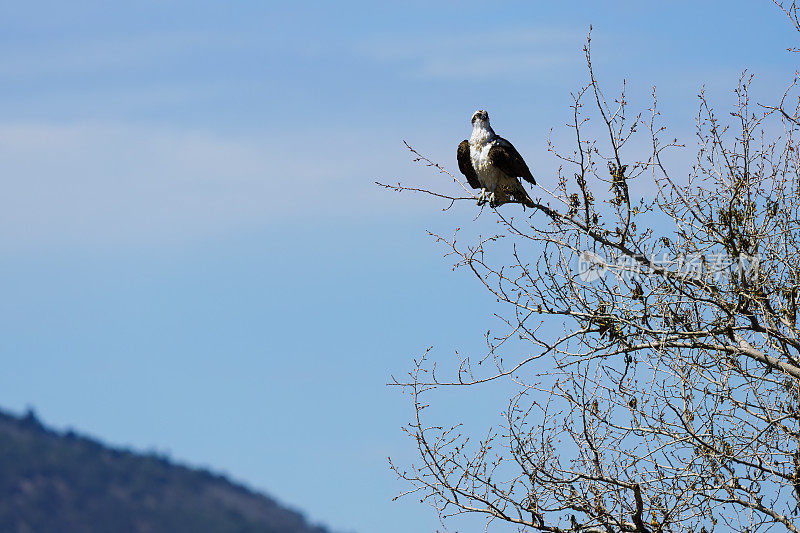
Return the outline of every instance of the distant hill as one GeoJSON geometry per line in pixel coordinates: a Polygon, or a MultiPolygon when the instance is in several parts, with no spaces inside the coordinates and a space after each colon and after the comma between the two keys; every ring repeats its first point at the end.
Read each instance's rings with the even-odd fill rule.
{"type": "Polygon", "coordinates": [[[267,496],[256,493],[207,471],[179,466],[162,457],[109,448],[98,442],[71,432],[61,433],[45,428],[31,412],[19,418],[0,410],[0,533],[115,533],[329,533],[326,529],[309,525],[301,514],[283,507],[267,496]]]}

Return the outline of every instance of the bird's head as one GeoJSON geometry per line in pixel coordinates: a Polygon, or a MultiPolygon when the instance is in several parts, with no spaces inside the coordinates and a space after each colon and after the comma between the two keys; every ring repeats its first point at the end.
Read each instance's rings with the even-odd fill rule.
{"type": "Polygon", "coordinates": [[[489,126],[489,117],[487,111],[483,110],[477,110],[473,115],[471,119],[473,126],[485,127],[489,126]]]}

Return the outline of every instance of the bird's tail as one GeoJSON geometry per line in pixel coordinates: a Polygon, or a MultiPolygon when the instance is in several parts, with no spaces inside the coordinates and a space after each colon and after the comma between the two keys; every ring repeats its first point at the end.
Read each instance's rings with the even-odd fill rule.
{"type": "Polygon", "coordinates": [[[528,194],[524,187],[520,183],[519,186],[514,190],[512,194],[515,200],[520,203],[524,206],[534,208],[535,204],[528,194]]]}

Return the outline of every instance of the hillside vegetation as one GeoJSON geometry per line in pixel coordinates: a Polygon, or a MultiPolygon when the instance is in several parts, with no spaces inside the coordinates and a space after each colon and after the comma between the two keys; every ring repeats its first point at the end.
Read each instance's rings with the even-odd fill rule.
{"type": "Polygon", "coordinates": [[[254,492],[207,471],[179,466],[162,457],[109,448],[98,442],[71,432],[61,433],[45,428],[32,413],[20,418],[0,411],[0,532],[51,532],[68,533],[117,532],[148,533],[173,532],[214,533],[329,533],[326,529],[309,525],[301,514],[283,507],[269,497],[254,492]]]}

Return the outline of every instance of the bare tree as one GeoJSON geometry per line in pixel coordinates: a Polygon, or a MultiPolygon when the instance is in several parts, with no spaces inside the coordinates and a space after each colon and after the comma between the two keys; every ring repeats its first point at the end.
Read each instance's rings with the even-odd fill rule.
{"type": "MultiPolygon", "coordinates": [[[[696,126],[699,150],[687,180],[670,172],[665,156],[678,145],[661,123],[654,90],[650,109],[641,114],[630,114],[624,88],[616,99],[607,99],[591,65],[590,38],[585,48],[588,83],[574,94],[570,121],[575,143],[566,151],[549,142],[549,149],[561,163],[556,186],[531,212],[512,205],[485,212],[499,221],[497,233],[466,244],[437,234],[458,267],[469,269],[504,307],[505,332],[488,334],[486,354],[461,357],[452,373],[444,375],[430,352],[416,362],[408,378],[394,381],[411,395],[416,415],[406,429],[418,447],[418,460],[412,465],[391,465],[412,494],[434,505],[442,517],[473,512],[532,531],[561,532],[761,531],[777,526],[798,533],[800,486],[800,330],[797,323],[800,294],[800,143],[800,105],[794,81],[775,105],[763,106],[749,100],[750,75],[743,75],[735,88],[735,108],[721,119],[701,92],[696,126]],[[479,438],[471,438],[457,422],[445,428],[426,423],[427,398],[433,390],[454,387],[475,389],[504,380],[513,391],[502,421],[479,438]],[[648,192],[648,199],[634,198],[637,191],[648,192]]],[[[418,160],[453,178],[467,194],[426,191],[453,202],[474,199],[459,177],[413,150],[418,160]]],[[[800,31],[797,6],[777,4],[800,31]]]]}

